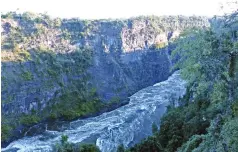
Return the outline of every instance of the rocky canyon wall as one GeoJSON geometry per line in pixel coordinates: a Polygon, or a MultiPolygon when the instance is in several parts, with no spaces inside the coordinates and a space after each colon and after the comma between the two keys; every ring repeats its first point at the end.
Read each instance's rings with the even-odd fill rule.
{"type": "Polygon", "coordinates": [[[106,102],[122,101],[127,99],[128,96],[143,88],[164,80],[171,74],[170,69],[173,63],[169,55],[173,47],[169,44],[185,29],[196,27],[202,28],[209,26],[208,18],[198,17],[190,17],[176,16],[158,17],[152,16],[146,17],[142,17],[120,20],[90,20],[49,18],[47,15],[25,14],[21,15],[14,14],[11,18],[2,19],[2,56],[2,111],[4,115],[30,113],[33,111],[40,111],[60,100],[62,96],[71,92],[76,92],[85,97],[89,97],[92,93],[96,93],[101,101],[106,102]]]}

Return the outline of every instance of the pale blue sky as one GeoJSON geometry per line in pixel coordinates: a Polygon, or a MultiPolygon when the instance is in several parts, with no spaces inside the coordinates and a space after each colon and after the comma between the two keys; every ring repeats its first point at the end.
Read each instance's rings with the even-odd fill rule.
{"type": "Polygon", "coordinates": [[[29,11],[38,13],[42,13],[46,12],[50,15],[54,17],[77,17],[85,19],[112,18],[126,18],[134,16],[145,15],[187,15],[196,15],[209,16],[218,15],[222,14],[219,12],[220,4],[227,0],[1,0],[1,12],[14,11],[18,9],[20,12],[25,11],[29,11]]]}

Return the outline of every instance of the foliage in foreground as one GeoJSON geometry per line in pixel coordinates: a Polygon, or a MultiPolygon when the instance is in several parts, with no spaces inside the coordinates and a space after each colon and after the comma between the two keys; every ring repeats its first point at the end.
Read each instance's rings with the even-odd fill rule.
{"type": "Polygon", "coordinates": [[[181,38],[176,41],[177,47],[173,54],[175,58],[180,58],[175,68],[181,69],[182,76],[188,81],[188,85],[186,94],[181,101],[179,107],[175,108],[169,108],[167,113],[163,117],[161,121],[160,130],[156,134],[154,130],[153,135],[133,147],[126,150],[132,152],[142,152],[146,151],[161,152],[175,152],[173,151],[186,152],[217,151],[222,152],[237,151],[238,147],[238,82],[238,23],[238,11],[221,19],[214,19],[211,28],[204,29],[193,29],[184,33],[181,38]]]}
{"type": "Polygon", "coordinates": [[[96,145],[92,144],[75,144],[68,142],[68,136],[64,135],[62,135],[61,138],[61,142],[56,144],[53,148],[53,151],[58,152],[100,152],[99,148],[96,145]]]}

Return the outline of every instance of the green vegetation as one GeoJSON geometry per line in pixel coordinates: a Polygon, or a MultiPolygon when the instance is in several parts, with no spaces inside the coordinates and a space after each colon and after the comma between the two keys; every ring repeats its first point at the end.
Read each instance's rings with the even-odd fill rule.
{"type": "Polygon", "coordinates": [[[153,29],[155,31],[158,33],[169,31],[182,30],[191,28],[196,24],[197,27],[207,26],[206,22],[203,21],[207,19],[204,17],[199,16],[201,17],[195,16],[189,17],[178,15],[180,16],[156,16],[153,15],[149,16],[141,16],[133,18],[131,19],[135,20],[146,21],[146,23],[149,23],[153,29]]]}
{"type": "Polygon", "coordinates": [[[155,121],[152,125],[152,133],[154,134],[158,132],[158,128],[156,124],[155,125],[155,121]]]}
{"type": "Polygon", "coordinates": [[[176,151],[183,152],[192,152],[211,151],[215,150],[220,152],[233,151],[237,151],[238,147],[238,116],[237,112],[238,106],[238,60],[237,37],[238,31],[236,30],[238,21],[237,12],[232,14],[221,19],[213,19],[211,27],[202,29],[192,29],[185,31],[181,38],[176,41],[176,48],[173,52],[173,58],[180,58],[174,68],[179,68],[183,78],[187,80],[187,91],[184,97],[180,101],[180,106],[176,108],[172,106],[168,107],[168,110],[161,120],[160,130],[158,132],[154,123],[152,129],[153,135],[147,138],[140,143],[131,148],[130,148],[125,151],[140,152],[148,151],[161,152],[172,152],[176,151]]]}
{"type": "Polygon", "coordinates": [[[160,49],[166,47],[166,43],[164,42],[160,43],[157,43],[155,47],[158,49],[160,49]]]}
{"type": "Polygon", "coordinates": [[[117,151],[118,152],[125,152],[125,149],[123,144],[122,144],[118,146],[117,151]]]}
{"type": "Polygon", "coordinates": [[[42,44],[41,43],[38,47],[38,51],[41,52],[49,52],[49,48],[46,46],[42,44]]]}
{"type": "Polygon", "coordinates": [[[81,144],[79,150],[79,152],[100,152],[99,148],[93,144],[81,144]]]}
{"type": "Polygon", "coordinates": [[[238,117],[238,101],[237,101],[233,103],[232,106],[232,112],[234,116],[238,117]]]}
{"type": "Polygon", "coordinates": [[[26,21],[30,21],[37,16],[36,15],[36,14],[32,12],[24,12],[21,17],[21,18],[26,21]]]}
{"type": "Polygon", "coordinates": [[[24,71],[21,75],[24,80],[29,81],[33,79],[33,76],[31,72],[27,71],[25,73],[24,71]]]}
{"type": "Polygon", "coordinates": [[[40,121],[40,117],[35,114],[31,114],[33,115],[23,115],[20,119],[20,123],[24,125],[30,125],[38,123],[40,121]]]}
{"type": "Polygon", "coordinates": [[[188,142],[187,142],[180,148],[179,149],[180,152],[190,152],[195,149],[195,148],[199,146],[199,145],[202,141],[203,139],[201,135],[195,135],[191,137],[188,142]]]}
{"type": "Polygon", "coordinates": [[[62,22],[60,18],[56,18],[55,20],[54,18],[54,25],[57,29],[58,28],[61,26],[62,22]]]}
{"type": "MultiPolygon", "coordinates": [[[[65,120],[71,120],[77,118],[81,116],[85,116],[91,113],[95,113],[101,109],[103,105],[102,104],[97,98],[93,99],[90,101],[87,100],[82,98],[82,97],[79,93],[79,92],[74,91],[76,92],[70,92],[63,95],[58,99],[55,99],[60,101],[49,108],[52,109],[49,119],[61,118],[65,120]]],[[[47,110],[44,112],[47,113],[47,110]]]]}
{"type": "Polygon", "coordinates": [[[18,50],[18,54],[22,57],[24,58],[22,59],[19,60],[26,61],[27,61],[31,59],[31,55],[28,51],[24,50],[20,50],[19,52],[18,50]]]}
{"type": "MultiPolygon", "coordinates": [[[[60,41],[58,41],[52,45],[50,41],[56,39],[56,35],[64,32],[60,27],[62,23],[61,19],[57,18],[52,20],[47,14],[35,14],[31,12],[25,12],[21,14],[17,14],[16,12],[9,12],[1,15],[3,19],[7,19],[3,23],[7,25],[4,29],[5,32],[1,41],[2,43],[2,49],[5,53],[1,56],[4,61],[24,62],[30,60],[31,54],[36,54],[40,51],[46,51],[53,50],[51,51],[60,50],[66,50],[70,43],[65,41],[62,46],[61,40],[63,40],[65,36],[59,38],[60,41]],[[32,51],[30,55],[29,51],[32,51]]],[[[66,40],[71,40],[69,34],[66,40]]]]}
{"type": "Polygon", "coordinates": [[[162,146],[161,145],[158,140],[155,136],[151,136],[142,141],[138,144],[137,144],[133,147],[128,150],[125,151],[130,152],[139,152],[137,151],[144,152],[151,152],[149,151],[157,152],[161,152],[159,151],[163,152],[162,146]]]}
{"type": "MultiPolygon", "coordinates": [[[[6,128],[2,131],[9,132],[9,134],[4,133],[4,137],[2,141],[7,141],[8,137],[13,136],[11,133],[17,126],[22,125],[29,127],[43,120],[47,120],[54,121],[60,119],[69,120],[90,115],[98,112],[102,105],[96,96],[96,90],[92,88],[92,92],[88,92],[87,81],[86,69],[91,65],[92,60],[92,50],[88,48],[76,48],[71,46],[71,36],[69,32],[60,28],[62,23],[61,19],[50,19],[46,14],[33,14],[28,12],[23,14],[10,13],[5,15],[4,17],[10,19],[5,21],[10,24],[9,33],[2,40],[2,60],[3,58],[5,63],[12,62],[13,66],[10,70],[3,69],[4,77],[2,77],[2,89],[4,90],[15,87],[15,83],[21,86],[24,82],[24,89],[20,90],[13,94],[11,91],[5,91],[4,97],[2,101],[5,103],[14,102],[18,102],[15,97],[19,94],[29,94],[33,92],[42,92],[42,90],[49,92],[54,92],[54,88],[58,89],[55,93],[55,98],[53,98],[48,107],[52,107],[52,111],[47,108],[42,112],[37,111],[42,108],[40,102],[36,103],[38,109],[36,109],[37,113],[22,115],[3,114],[3,117],[10,120],[2,123],[13,127],[6,129],[6,128]],[[42,85],[32,88],[30,83],[38,81],[39,80],[42,85]],[[56,42],[48,42],[54,39],[55,33],[59,36],[56,42]],[[61,53],[58,51],[69,51],[70,48],[71,53],[61,53]],[[68,96],[77,94],[75,98],[68,96]],[[65,84],[64,80],[65,76],[67,79],[65,84]],[[63,33],[62,38],[59,34],[63,33]],[[64,38],[69,41],[63,41],[64,38]],[[65,107],[63,104],[67,103],[65,107]],[[20,21],[19,18],[23,18],[20,21]]],[[[22,133],[23,135],[26,130],[23,130],[22,133]]],[[[25,99],[21,99],[23,102],[25,99]]]]}
{"type": "MultiPolygon", "coordinates": [[[[6,77],[5,76],[1,76],[1,87],[2,91],[7,89],[8,85],[8,81],[6,77]]],[[[3,103],[4,103],[3,99],[2,102],[3,103]]]]}
{"type": "Polygon", "coordinates": [[[168,45],[164,42],[159,42],[161,43],[152,44],[154,45],[150,46],[151,49],[161,49],[166,47],[168,45]]]}
{"type": "MultiPolygon", "coordinates": [[[[170,107],[167,112],[163,117],[161,120],[160,130],[158,131],[157,125],[153,124],[152,127],[153,136],[148,138],[135,146],[129,150],[133,152],[148,150],[146,151],[166,151],[171,152],[176,151],[178,147],[180,147],[183,143],[184,142],[190,139],[193,135],[198,134],[198,135],[206,133],[206,128],[209,127],[209,122],[215,113],[211,114],[209,111],[209,102],[200,100],[200,101],[195,102],[182,107],[174,108],[170,107]]],[[[215,112],[219,114],[219,109],[215,112]]]]}
{"type": "Polygon", "coordinates": [[[57,72],[56,71],[52,69],[48,69],[47,71],[50,76],[55,77],[57,76],[57,72]]]}
{"type": "Polygon", "coordinates": [[[111,104],[120,102],[120,97],[119,96],[115,96],[111,98],[109,102],[111,104]]]}
{"type": "Polygon", "coordinates": [[[62,37],[66,40],[72,39],[71,38],[71,34],[66,30],[65,29],[62,33],[62,37]]]}
{"type": "Polygon", "coordinates": [[[12,19],[14,16],[15,12],[9,12],[5,14],[2,14],[1,12],[1,18],[4,19],[12,19]]]}
{"type": "Polygon", "coordinates": [[[68,140],[68,136],[64,135],[63,135],[61,137],[61,142],[56,144],[53,148],[55,152],[100,152],[99,148],[93,144],[77,144],[69,143],[68,140]]]}
{"type": "Polygon", "coordinates": [[[44,34],[46,34],[47,28],[42,24],[36,24],[36,32],[35,32],[37,36],[44,34]]]}
{"type": "Polygon", "coordinates": [[[2,141],[7,140],[10,135],[11,135],[10,130],[12,129],[9,125],[5,124],[1,124],[1,139],[2,141]]]}
{"type": "MultiPolygon", "coordinates": [[[[131,148],[126,150],[123,145],[119,146],[118,151],[168,151],[208,151],[212,149],[224,150],[224,146],[229,151],[235,151],[237,148],[237,139],[238,94],[237,89],[238,83],[237,70],[238,66],[237,57],[237,50],[238,46],[237,39],[237,20],[236,16],[232,15],[219,20],[219,24],[205,29],[193,29],[184,33],[183,37],[175,42],[177,47],[173,54],[175,58],[179,56],[179,60],[175,68],[181,69],[182,76],[188,81],[188,86],[186,95],[180,102],[181,106],[177,108],[169,107],[168,112],[161,120],[160,132],[154,122],[152,128],[153,135],[147,138],[140,143],[131,148]]],[[[13,118],[8,117],[8,123],[2,122],[2,140],[6,141],[11,134],[12,129],[19,124],[30,126],[46,119],[52,121],[60,119],[67,120],[72,120],[81,117],[89,116],[98,112],[103,108],[107,108],[119,101],[118,97],[112,98],[110,104],[103,104],[98,99],[95,88],[87,86],[87,81],[89,76],[85,74],[87,69],[92,63],[93,51],[88,48],[78,48],[73,51],[71,49],[76,42],[86,36],[90,36],[94,30],[102,28],[103,24],[96,26],[99,22],[84,21],[76,19],[62,21],[59,19],[52,20],[47,14],[35,14],[27,12],[21,15],[11,12],[6,14],[2,14],[2,18],[13,19],[9,21],[11,27],[3,42],[4,61],[14,62],[21,61],[20,63],[12,63],[18,67],[23,67],[22,74],[17,70],[11,73],[2,77],[4,85],[7,83],[8,87],[13,87],[18,80],[20,85],[23,79],[25,83],[30,83],[33,78],[38,76],[43,84],[38,88],[28,88],[27,89],[18,91],[30,94],[32,90],[37,91],[46,91],[51,92],[55,88],[59,89],[55,92],[54,97],[43,111],[13,118]],[[30,68],[24,65],[26,61],[29,61],[30,68]],[[51,41],[50,35],[58,38],[51,41]],[[66,52],[71,50],[71,54],[66,52]]],[[[152,29],[156,29],[159,34],[162,31],[172,31],[178,28],[183,29],[194,26],[193,21],[203,22],[202,18],[168,17],[153,17],[143,17],[137,18],[151,23],[152,29]]],[[[69,143],[67,136],[62,136],[61,142],[56,145],[56,151],[100,151],[93,145],[76,145],[69,143]]],[[[4,90],[6,102],[14,101],[15,96],[4,90]]],[[[127,24],[124,22],[114,21],[106,26],[116,24],[120,28],[127,24]]],[[[152,47],[159,48],[163,48],[166,44],[160,43],[152,47]]],[[[214,24],[217,23],[215,19],[214,24]]]]}

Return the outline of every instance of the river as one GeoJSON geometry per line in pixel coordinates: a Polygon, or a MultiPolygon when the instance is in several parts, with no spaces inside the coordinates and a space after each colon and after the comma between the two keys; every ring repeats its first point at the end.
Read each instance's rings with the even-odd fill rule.
{"type": "Polygon", "coordinates": [[[63,131],[59,131],[47,130],[42,134],[35,136],[29,137],[25,137],[21,139],[11,142],[7,147],[2,149],[2,151],[7,152],[11,152],[15,151],[22,152],[43,152],[52,151],[52,146],[60,141],[62,135],[68,135],[68,141],[73,143],[86,142],[95,142],[102,152],[107,152],[116,151],[118,145],[123,143],[125,147],[131,146],[138,142],[142,139],[152,134],[151,127],[154,121],[159,127],[160,119],[166,111],[166,107],[173,101],[177,101],[179,97],[185,94],[186,88],[185,89],[186,82],[180,78],[179,71],[177,71],[169,77],[168,80],[163,81],[156,84],[143,89],[131,96],[129,104],[125,105],[110,112],[106,112],[98,116],[81,120],[72,121],[67,129],[63,131]]]}

